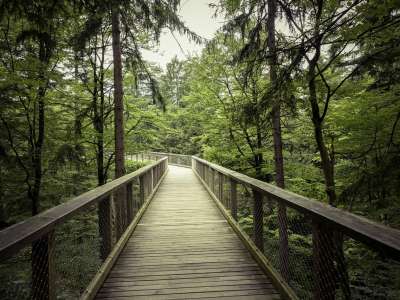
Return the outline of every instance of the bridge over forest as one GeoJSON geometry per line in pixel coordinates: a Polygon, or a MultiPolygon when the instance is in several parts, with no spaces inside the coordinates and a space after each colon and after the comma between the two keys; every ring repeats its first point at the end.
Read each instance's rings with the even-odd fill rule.
{"type": "Polygon", "coordinates": [[[128,159],[149,161],[146,166],[15,225],[0,231],[0,292],[3,299],[221,299],[368,299],[368,288],[381,291],[382,299],[397,299],[400,294],[400,232],[347,212],[301,196],[225,168],[194,156],[151,152],[128,155],[128,159]],[[353,247],[362,247],[366,260],[381,264],[387,277],[385,281],[364,280],[374,276],[366,269],[362,272],[352,270],[350,262],[353,247]],[[357,278],[362,278],[369,286],[357,286],[357,278]]]}

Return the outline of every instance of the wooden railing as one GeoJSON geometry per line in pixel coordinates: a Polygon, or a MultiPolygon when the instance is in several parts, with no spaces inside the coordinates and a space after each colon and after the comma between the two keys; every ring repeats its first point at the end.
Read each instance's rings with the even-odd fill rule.
{"type": "Polygon", "coordinates": [[[373,289],[381,288],[385,296],[379,299],[396,299],[400,292],[396,277],[400,275],[400,231],[377,223],[334,207],[318,202],[228,169],[196,157],[192,157],[193,169],[216,202],[222,212],[242,239],[252,254],[274,281],[286,299],[361,299],[376,298],[373,289]],[[364,274],[362,264],[369,264],[373,259],[377,265],[382,264],[393,277],[388,279],[390,283],[383,281],[380,286],[357,286],[357,280],[365,278],[365,282],[371,282],[372,273],[366,268],[364,274]],[[247,232],[236,222],[240,219],[242,225],[246,219],[252,223],[252,230],[247,232]],[[364,256],[359,262],[352,252],[364,256]],[[356,280],[353,280],[349,273],[356,274],[356,280]],[[350,269],[354,265],[358,268],[356,272],[350,269]],[[348,263],[354,260],[362,265],[348,263]]]}
{"type": "Polygon", "coordinates": [[[159,159],[163,157],[167,157],[168,159],[168,163],[171,165],[187,167],[191,167],[191,155],[178,154],[170,153],[156,152],[142,151],[144,152],[139,152],[131,154],[127,154],[126,157],[131,160],[141,161],[148,160],[155,160],[159,159]]]}
{"type": "Polygon", "coordinates": [[[347,212],[301,196],[193,156],[148,152],[133,154],[130,159],[155,161],[139,170],[106,184],[0,232],[0,292],[3,299],[40,299],[75,298],[92,299],[101,285],[136,226],[166,173],[170,158],[173,164],[187,167],[191,164],[195,173],[208,191],[221,211],[255,259],[272,280],[283,296],[288,299],[373,299],[379,291],[380,299],[397,299],[400,294],[397,278],[400,273],[400,231],[379,224],[347,212]],[[373,272],[380,272],[380,268],[390,275],[385,281],[368,287],[369,282],[363,282],[365,289],[360,292],[356,282],[375,275],[368,269],[363,270],[363,264],[369,267],[372,260],[377,266],[373,272]],[[359,264],[354,271],[354,260],[359,264]]]}
{"type": "Polygon", "coordinates": [[[152,155],[156,157],[164,157],[164,156],[168,157],[168,161],[170,165],[173,165],[187,167],[191,167],[191,155],[177,154],[171,153],[153,152],[149,152],[149,155],[152,155]]]}
{"type": "Polygon", "coordinates": [[[2,299],[52,299],[70,297],[93,298],[97,290],[114,263],[116,258],[140,219],[154,193],[167,171],[168,165],[168,158],[164,157],[136,171],[96,188],[73,199],[17,224],[0,231],[0,270],[2,299]]]}

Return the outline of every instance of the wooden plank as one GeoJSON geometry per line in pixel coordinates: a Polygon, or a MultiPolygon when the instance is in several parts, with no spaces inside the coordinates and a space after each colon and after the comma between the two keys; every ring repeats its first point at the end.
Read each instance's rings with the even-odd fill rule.
{"type": "Polygon", "coordinates": [[[214,201],[221,212],[227,220],[238,236],[265,273],[270,276],[270,277],[285,299],[298,299],[294,292],[288,284],[281,276],[272,266],[272,264],[268,261],[264,255],[247,234],[243,232],[235,220],[231,216],[219,200],[212,192],[209,188],[196,172],[195,173],[196,175],[208,192],[214,201]]]}
{"type": "MultiPolygon", "coordinates": [[[[196,281],[200,279],[211,278],[227,277],[234,276],[244,276],[248,277],[257,276],[266,276],[259,268],[254,270],[249,270],[243,271],[239,270],[235,271],[229,271],[223,270],[216,272],[208,272],[176,274],[150,274],[152,275],[134,274],[136,273],[126,275],[119,277],[109,277],[103,286],[107,286],[107,283],[116,282],[127,282],[146,281],[150,282],[164,280],[171,280],[175,282],[180,280],[187,279],[192,281],[196,281]]],[[[266,279],[267,283],[270,281],[266,279]]]]}
{"type": "Polygon", "coordinates": [[[219,299],[225,297],[230,299],[240,297],[239,299],[260,299],[259,297],[255,298],[256,295],[261,296],[261,299],[268,300],[275,300],[280,299],[278,295],[271,295],[269,290],[246,290],[244,291],[234,291],[212,292],[205,293],[203,292],[197,293],[185,294],[180,294],[158,295],[151,295],[127,297],[126,296],[118,297],[113,296],[111,297],[100,297],[97,299],[136,299],[156,300],[181,299],[219,299]]]}
{"type": "Polygon", "coordinates": [[[273,287],[269,284],[263,284],[255,283],[253,284],[237,284],[233,286],[231,285],[212,286],[194,287],[186,287],[188,288],[180,287],[176,288],[174,287],[170,288],[166,288],[145,290],[127,290],[127,289],[116,291],[110,287],[99,292],[98,295],[101,299],[102,296],[109,296],[116,297],[123,296],[128,297],[126,296],[157,295],[180,294],[204,293],[206,292],[226,292],[253,290],[270,290],[271,294],[276,293],[273,287]]]}
{"type": "Polygon", "coordinates": [[[107,292],[118,291],[149,291],[168,289],[174,288],[175,289],[215,287],[227,286],[250,285],[256,285],[273,289],[272,283],[265,283],[264,278],[254,279],[256,278],[242,278],[238,280],[229,279],[219,280],[215,280],[215,278],[208,278],[208,280],[197,281],[189,280],[182,282],[183,281],[175,282],[177,281],[161,282],[153,282],[139,285],[134,283],[126,283],[122,285],[115,285],[117,284],[107,286],[107,292]]]}
{"type": "Polygon", "coordinates": [[[138,225],[135,232],[120,255],[114,267],[97,295],[97,299],[122,297],[129,298],[164,299],[175,298],[179,299],[210,298],[224,296],[248,297],[254,295],[277,295],[277,291],[248,252],[213,202],[207,192],[189,169],[170,167],[170,172],[163,182],[150,206],[138,225]]]}
{"type": "Polygon", "coordinates": [[[193,278],[182,278],[178,280],[174,278],[170,278],[158,279],[155,284],[152,280],[141,279],[136,278],[130,281],[120,281],[108,282],[104,283],[104,287],[111,286],[109,287],[130,286],[143,286],[150,287],[154,285],[154,284],[167,285],[171,286],[176,283],[183,285],[184,284],[194,284],[214,282],[218,283],[222,282],[251,281],[257,282],[261,283],[266,281],[265,275],[257,275],[240,274],[236,275],[223,276],[203,277],[197,277],[195,281],[193,278]]]}
{"type": "Polygon", "coordinates": [[[152,278],[162,276],[166,276],[170,278],[178,277],[180,276],[191,277],[194,275],[200,275],[203,277],[209,277],[229,275],[236,274],[262,274],[258,266],[248,267],[244,270],[240,267],[224,267],[200,269],[199,268],[193,269],[165,270],[140,270],[134,269],[136,270],[113,271],[109,274],[106,282],[113,279],[120,281],[132,277],[142,277],[152,278]]]}
{"type": "Polygon", "coordinates": [[[139,210],[134,219],[115,246],[110,254],[102,265],[97,273],[91,281],[85,291],[81,294],[80,299],[84,300],[88,300],[93,299],[112,268],[121,252],[129,239],[146,210],[154,196],[158,188],[161,184],[164,177],[167,175],[168,171],[167,170],[156,187],[153,192],[139,210]]]}
{"type": "Polygon", "coordinates": [[[144,264],[140,265],[125,265],[116,264],[116,268],[119,269],[112,274],[119,274],[125,272],[129,273],[131,271],[137,272],[137,276],[144,272],[160,272],[158,271],[167,272],[171,272],[184,270],[188,271],[197,270],[222,270],[225,274],[231,271],[235,273],[240,266],[242,272],[247,271],[257,271],[257,265],[253,263],[241,262],[233,262],[213,262],[191,263],[175,263],[158,265],[148,265],[144,264]]]}

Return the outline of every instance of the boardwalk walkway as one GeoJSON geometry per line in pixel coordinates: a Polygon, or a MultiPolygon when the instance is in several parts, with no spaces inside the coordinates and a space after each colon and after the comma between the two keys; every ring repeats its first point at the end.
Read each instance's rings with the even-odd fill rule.
{"type": "Polygon", "coordinates": [[[191,169],[180,167],[169,166],[169,171],[142,219],[97,295],[97,299],[195,299],[202,298],[257,299],[280,299],[270,280],[266,277],[239,240],[191,169]]]}

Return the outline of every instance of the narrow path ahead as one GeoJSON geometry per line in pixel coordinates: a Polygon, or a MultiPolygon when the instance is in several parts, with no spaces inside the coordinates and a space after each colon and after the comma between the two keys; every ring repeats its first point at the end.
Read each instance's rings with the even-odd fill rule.
{"type": "Polygon", "coordinates": [[[169,166],[169,171],[146,212],[99,292],[96,299],[200,299],[209,298],[250,299],[280,299],[270,280],[266,277],[239,240],[191,169],[180,167],[169,166]]]}

